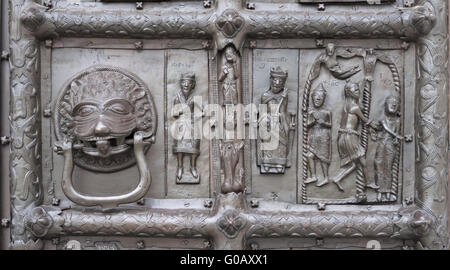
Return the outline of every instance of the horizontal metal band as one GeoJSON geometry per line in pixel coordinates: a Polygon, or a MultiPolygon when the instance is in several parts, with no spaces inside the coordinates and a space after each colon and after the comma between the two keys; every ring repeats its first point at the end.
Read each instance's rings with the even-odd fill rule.
{"type": "MultiPolygon", "coordinates": [[[[177,11],[165,12],[150,10],[103,10],[94,7],[86,8],[76,7],[68,9],[47,9],[42,6],[32,3],[22,12],[21,20],[24,26],[35,36],[42,39],[70,36],[71,37],[108,37],[147,38],[208,38],[217,36],[216,22],[219,15],[212,9],[196,11],[177,11]]],[[[258,11],[238,10],[232,11],[245,21],[240,34],[255,38],[308,38],[313,37],[330,38],[334,37],[345,38],[399,38],[414,39],[430,32],[435,23],[435,17],[430,10],[422,6],[401,9],[389,7],[379,9],[375,11],[367,10],[357,11],[351,10],[343,12],[338,10],[322,11],[301,10],[295,11],[274,11],[262,10],[258,11]]]]}

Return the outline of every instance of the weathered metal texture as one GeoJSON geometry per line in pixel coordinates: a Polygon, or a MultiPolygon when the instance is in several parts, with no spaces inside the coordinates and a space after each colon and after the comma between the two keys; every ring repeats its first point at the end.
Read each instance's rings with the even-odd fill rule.
{"type": "MultiPolygon", "coordinates": [[[[418,7],[401,9],[382,7],[372,10],[322,13],[318,11],[254,10],[243,10],[241,1],[235,0],[218,1],[215,8],[204,11],[171,11],[166,14],[156,11],[103,11],[97,7],[87,10],[81,8],[59,9],[47,9],[31,1],[10,0],[11,90],[11,145],[10,166],[12,227],[11,249],[42,249],[44,239],[66,235],[84,235],[206,238],[213,241],[212,246],[217,249],[248,249],[248,241],[253,238],[278,238],[282,237],[313,238],[339,237],[352,238],[370,237],[420,240],[419,247],[438,249],[448,248],[447,222],[447,194],[448,104],[445,96],[448,90],[447,62],[448,56],[447,2],[439,0],[421,0],[418,7]],[[233,45],[239,50],[247,37],[258,38],[376,38],[406,38],[417,42],[417,102],[419,109],[416,115],[417,192],[416,205],[405,197],[404,204],[408,207],[392,206],[352,206],[318,205],[319,211],[312,206],[279,203],[265,200],[248,202],[243,192],[216,195],[213,210],[159,208],[155,207],[134,209],[118,208],[106,212],[93,209],[71,209],[42,205],[41,156],[40,144],[41,134],[39,39],[54,38],[63,36],[77,37],[170,38],[187,38],[214,39],[218,53],[229,45],[233,45]]],[[[215,74],[211,74],[213,90],[217,91],[215,74]]]]}
{"type": "Polygon", "coordinates": [[[96,37],[166,38],[171,37],[196,38],[207,38],[214,37],[218,49],[222,49],[229,43],[234,43],[235,47],[240,49],[246,37],[263,38],[331,38],[335,37],[344,38],[400,38],[415,39],[421,35],[426,34],[431,30],[434,18],[428,9],[421,6],[401,9],[384,8],[373,11],[358,11],[349,10],[345,12],[335,11],[327,12],[325,17],[323,11],[311,10],[306,11],[301,9],[294,11],[284,9],[278,10],[262,10],[257,12],[242,10],[242,4],[240,0],[231,1],[216,1],[217,8],[198,11],[171,11],[165,12],[149,10],[139,11],[121,10],[107,11],[96,8],[48,9],[42,6],[33,4],[28,6],[21,15],[21,20],[25,27],[40,39],[46,39],[66,36],[77,37],[83,36],[96,37]],[[346,22],[341,24],[335,22],[346,22]]]}
{"type": "Polygon", "coordinates": [[[421,240],[424,247],[436,249],[449,249],[447,222],[448,212],[448,104],[446,97],[448,93],[448,25],[447,21],[448,11],[448,1],[442,1],[420,0],[419,4],[429,7],[434,13],[437,18],[437,23],[431,33],[417,40],[417,57],[418,61],[417,80],[417,98],[418,108],[416,116],[417,134],[417,194],[416,203],[435,218],[435,223],[430,234],[421,240]]]}
{"type": "MultiPolygon", "coordinates": [[[[306,211],[302,213],[295,211],[272,211],[250,210],[244,208],[244,196],[233,193],[218,196],[216,207],[211,211],[155,209],[119,211],[111,213],[89,211],[67,210],[51,207],[36,207],[25,221],[25,226],[37,237],[53,238],[61,235],[104,236],[176,237],[183,238],[204,238],[212,241],[216,248],[221,249],[229,247],[238,249],[247,248],[246,244],[253,238],[277,238],[284,237],[307,238],[317,238],[321,239],[331,237],[353,238],[365,237],[402,239],[406,240],[417,239],[427,233],[433,221],[420,208],[414,207],[386,210],[335,211],[327,212],[306,211]]],[[[284,207],[282,203],[269,203],[274,207],[284,207]]]]}
{"type": "Polygon", "coordinates": [[[27,212],[41,203],[42,199],[41,166],[41,151],[40,147],[41,135],[40,121],[41,117],[40,100],[40,80],[39,41],[28,33],[22,26],[21,21],[17,20],[26,5],[32,1],[16,0],[11,0],[10,5],[10,88],[10,131],[11,143],[10,166],[11,210],[12,219],[11,224],[11,245],[20,245],[31,246],[35,244],[30,233],[23,225],[23,219],[27,212]]]}

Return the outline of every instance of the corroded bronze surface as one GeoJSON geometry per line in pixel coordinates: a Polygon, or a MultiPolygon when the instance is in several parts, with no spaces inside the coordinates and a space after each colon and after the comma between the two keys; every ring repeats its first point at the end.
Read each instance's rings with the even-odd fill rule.
{"type": "MultiPolygon", "coordinates": [[[[9,201],[11,212],[11,249],[165,248],[223,249],[290,248],[366,248],[370,239],[387,249],[414,248],[447,249],[448,98],[448,2],[439,0],[393,0],[371,5],[366,1],[263,1],[255,3],[239,0],[198,1],[137,4],[133,1],[85,1],[75,4],[71,1],[10,0],[10,172],[11,194],[9,201]]],[[[2,226],[9,226],[8,220],[2,220],[2,226]]]]}

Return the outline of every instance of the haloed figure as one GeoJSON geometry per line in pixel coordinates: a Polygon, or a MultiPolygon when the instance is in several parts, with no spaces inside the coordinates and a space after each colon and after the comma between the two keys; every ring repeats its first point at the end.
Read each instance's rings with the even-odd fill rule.
{"type": "Polygon", "coordinates": [[[375,157],[375,173],[377,184],[379,185],[377,201],[390,201],[391,199],[393,172],[393,167],[397,153],[399,143],[404,139],[400,134],[400,119],[398,114],[400,107],[400,97],[393,95],[388,97],[385,102],[385,111],[386,119],[381,121],[380,132],[378,138],[378,144],[375,157]]]}
{"type": "Polygon", "coordinates": [[[195,79],[195,74],[189,73],[185,73],[181,75],[180,84],[181,91],[177,95],[174,100],[174,105],[173,116],[179,118],[176,123],[177,125],[177,138],[174,143],[173,149],[173,153],[177,155],[177,177],[179,180],[182,178],[184,170],[183,159],[186,155],[190,156],[191,173],[194,178],[198,178],[198,174],[196,166],[196,161],[200,153],[200,140],[194,138],[194,106],[196,105],[193,99],[192,93],[195,87],[196,82],[195,79]],[[184,107],[189,110],[190,114],[185,114],[184,107]]]}
{"type": "Polygon", "coordinates": [[[313,107],[308,113],[308,117],[307,124],[309,131],[308,141],[309,151],[307,154],[310,176],[305,182],[307,184],[319,181],[316,171],[317,169],[317,162],[319,162],[324,176],[323,180],[318,182],[316,186],[320,187],[328,184],[328,171],[331,160],[331,134],[332,120],[331,112],[323,108],[327,92],[321,83],[317,88],[312,91],[311,96],[313,107]]]}
{"type": "MultiPolygon", "coordinates": [[[[369,119],[364,116],[359,105],[360,91],[359,85],[357,83],[347,82],[344,88],[345,100],[342,116],[341,125],[338,137],[338,149],[341,161],[341,170],[333,180],[334,183],[338,186],[339,190],[344,191],[343,187],[340,185],[340,181],[346,177],[357,168],[361,168],[363,172],[365,181],[367,181],[367,170],[365,158],[365,150],[360,142],[359,123],[361,121],[375,130],[379,127],[369,119]]],[[[375,189],[379,188],[374,184],[366,185],[366,186],[375,189]]]]}

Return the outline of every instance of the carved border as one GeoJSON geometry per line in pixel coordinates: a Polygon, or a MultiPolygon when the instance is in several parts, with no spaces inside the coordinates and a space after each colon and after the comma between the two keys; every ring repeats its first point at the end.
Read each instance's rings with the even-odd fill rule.
{"type": "MultiPolygon", "coordinates": [[[[146,11],[140,16],[133,12],[119,13],[104,13],[99,9],[47,9],[31,0],[10,0],[11,104],[11,153],[10,158],[12,227],[11,238],[11,248],[42,248],[42,229],[46,232],[46,237],[72,233],[92,235],[96,230],[83,232],[84,224],[91,223],[112,228],[103,234],[115,234],[125,229],[129,235],[139,235],[138,228],[150,223],[149,229],[163,230],[163,233],[147,232],[147,236],[179,237],[176,232],[186,230],[183,236],[210,238],[214,240],[214,248],[244,248],[244,237],[334,237],[338,235],[330,229],[337,224],[339,236],[351,237],[369,236],[384,237],[396,237],[420,240],[420,247],[437,249],[448,248],[447,223],[447,197],[448,103],[446,96],[448,89],[447,63],[448,55],[447,2],[440,0],[418,0],[418,7],[401,9],[381,8],[379,12],[350,12],[345,16],[337,11],[326,16],[319,12],[292,12],[262,11],[258,14],[243,10],[241,14],[248,23],[235,39],[230,41],[223,38],[209,21],[213,19],[213,10],[182,14],[174,11],[164,15],[151,11],[146,11]],[[306,212],[301,211],[283,212],[278,210],[267,212],[247,210],[245,198],[241,195],[232,194],[216,196],[215,211],[189,211],[148,209],[141,213],[131,210],[122,210],[110,217],[126,227],[122,228],[115,222],[95,220],[99,213],[73,210],[49,209],[39,207],[42,201],[41,152],[40,146],[41,130],[39,39],[67,36],[156,38],[160,37],[195,38],[214,38],[219,50],[227,43],[234,43],[238,49],[246,37],[261,38],[279,38],[332,37],[352,38],[371,37],[417,39],[418,71],[416,128],[417,142],[417,205],[385,212],[356,210],[348,211],[306,212]],[[223,234],[217,232],[216,221],[225,215],[225,209],[240,209],[246,226],[237,232],[238,242],[231,244],[223,234]],[[428,101],[430,93],[421,90],[427,84],[434,86],[434,94],[439,101],[430,105],[428,101]],[[323,234],[313,234],[312,228],[321,224],[326,228],[323,234]],[[336,30],[334,21],[347,21],[347,27],[336,30]],[[365,224],[361,233],[354,234],[349,228],[365,224]],[[261,232],[256,225],[264,223],[271,230],[261,232]],[[381,221],[381,233],[374,234],[373,226],[380,226],[381,221]],[[336,219],[331,223],[323,223],[323,218],[336,219]],[[372,21],[369,25],[361,23],[366,20],[372,21]],[[433,29],[435,15],[438,23],[433,29]],[[46,219],[50,222],[39,223],[46,219]]],[[[234,4],[240,1],[228,0],[234,4]]]]}

